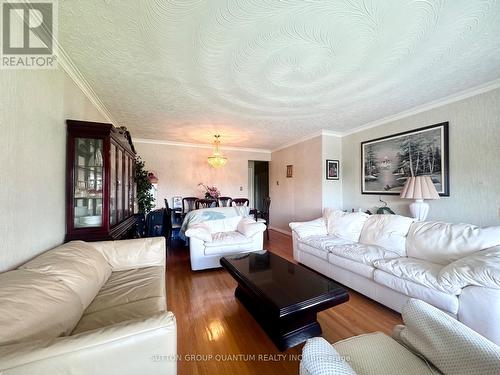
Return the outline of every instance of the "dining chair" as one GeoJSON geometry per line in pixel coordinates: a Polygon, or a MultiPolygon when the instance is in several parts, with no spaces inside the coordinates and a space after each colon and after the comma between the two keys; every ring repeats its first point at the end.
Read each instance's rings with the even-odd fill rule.
{"type": "Polygon", "coordinates": [[[196,200],[198,200],[198,197],[184,197],[182,200],[182,213],[181,211],[182,220],[184,220],[185,215],[189,212],[195,209],[196,209],[195,204],[196,200]]]}
{"type": "Polygon", "coordinates": [[[217,199],[220,207],[230,207],[232,204],[232,198],[230,197],[220,197],[217,199]]]}
{"type": "Polygon", "coordinates": [[[263,210],[258,213],[258,216],[266,221],[266,233],[267,239],[269,242],[269,229],[270,211],[271,198],[267,197],[263,199],[263,210]]]}
{"type": "Polygon", "coordinates": [[[245,198],[235,198],[233,199],[232,200],[232,204],[235,206],[249,206],[249,199],[245,198]]]}
{"type": "Polygon", "coordinates": [[[218,201],[215,199],[197,199],[195,202],[195,209],[205,208],[214,207],[218,207],[218,201]]]}

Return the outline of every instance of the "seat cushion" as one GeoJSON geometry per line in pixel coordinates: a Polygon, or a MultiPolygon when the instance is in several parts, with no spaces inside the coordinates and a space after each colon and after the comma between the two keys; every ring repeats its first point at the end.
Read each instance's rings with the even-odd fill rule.
{"type": "Polygon", "coordinates": [[[408,233],[406,246],[407,250],[407,255],[415,258],[424,259],[431,262],[445,265],[476,252],[481,250],[500,245],[500,226],[481,228],[473,225],[465,224],[453,224],[438,222],[418,222],[412,224],[408,233]]]}
{"type": "Polygon", "coordinates": [[[222,232],[216,233],[212,235],[213,239],[212,243],[205,243],[205,255],[210,255],[223,254],[232,252],[237,251],[250,250],[252,245],[252,240],[246,237],[242,234],[236,231],[232,231],[228,232],[222,232]]]}
{"type": "Polygon", "coordinates": [[[0,274],[0,345],[10,344],[28,340],[56,337],[69,334],[77,324],[83,312],[83,308],[80,298],[65,284],[53,275],[27,270],[14,270],[0,274]]]}
{"type": "Polygon", "coordinates": [[[147,267],[137,269],[113,272],[108,280],[85,311],[84,314],[88,314],[137,301],[154,297],[165,297],[165,276],[163,267],[147,267]]]}
{"type": "Polygon", "coordinates": [[[215,234],[219,232],[229,232],[236,231],[239,223],[243,218],[240,216],[233,216],[235,217],[230,217],[222,219],[211,220],[207,220],[202,223],[207,225],[211,233],[215,234]]]}
{"type": "Polygon", "coordinates": [[[388,259],[397,258],[398,254],[387,250],[379,246],[372,245],[368,245],[357,243],[350,243],[352,244],[330,246],[327,248],[329,252],[338,256],[371,266],[373,266],[374,261],[381,259],[388,259]]]}
{"type": "Polygon", "coordinates": [[[328,248],[332,246],[339,245],[353,244],[352,241],[343,239],[336,236],[330,235],[314,235],[303,238],[298,241],[298,248],[303,251],[316,256],[322,259],[327,260],[327,256],[329,251],[328,248]]]}
{"type": "Polygon", "coordinates": [[[91,330],[109,326],[118,323],[130,320],[138,319],[151,316],[158,313],[166,311],[166,302],[164,297],[152,297],[150,298],[144,299],[116,306],[90,313],[84,314],[73,331],[72,335],[91,330]]]}
{"type": "Polygon", "coordinates": [[[445,293],[431,288],[426,287],[408,280],[406,280],[388,273],[377,268],[374,272],[374,281],[407,296],[420,299],[453,315],[456,316],[458,309],[458,297],[454,295],[445,293]]]}
{"type": "Polygon", "coordinates": [[[79,297],[84,310],[90,304],[101,288],[111,275],[111,267],[103,255],[89,244],[82,241],[73,241],[55,248],[44,253],[18,268],[55,276],[61,282],[71,289],[79,297]]]}
{"type": "Polygon", "coordinates": [[[364,264],[356,261],[341,257],[331,253],[328,253],[328,262],[332,264],[340,267],[352,272],[369,279],[373,279],[373,275],[375,268],[369,265],[364,264]]]}
{"type": "Polygon", "coordinates": [[[324,213],[324,217],[326,221],[328,234],[336,236],[351,241],[358,242],[363,226],[369,215],[361,212],[348,213],[340,210],[326,209],[324,213]]]}
{"type": "Polygon", "coordinates": [[[364,244],[380,246],[390,251],[395,252],[402,256],[406,256],[406,237],[411,225],[414,221],[414,219],[398,215],[371,215],[366,221],[362,230],[359,241],[364,244]]]}
{"type": "Polygon", "coordinates": [[[334,343],[333,348],[343,357],[348,359],[349,364],[357,374],[403,374],[407,375],[418,374],[435,374],[429,366],[421,359],[389,336],[379,332],[361,335],[334,343]]]}
{"type": "Polygon", "coordinates": [[[442,268],[442,265],[432,263],[419,259],[407,257],[399,257],[401,258],[382,260],[378,260],[373,263],[375,267],[395,276],[419,284],[423,286],[447,293],[459,295],[461,291],[461,288],[447,288],[441,285],[438,280],[439,273],[442,268]]]}

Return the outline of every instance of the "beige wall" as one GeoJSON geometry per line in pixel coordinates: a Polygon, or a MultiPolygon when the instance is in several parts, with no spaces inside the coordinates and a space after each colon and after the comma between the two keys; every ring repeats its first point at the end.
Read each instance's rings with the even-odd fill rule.
{"type": "Polygon", "coordinates": [[[209,148],[202,148],[152,143],[144,143],[134,142],[138,154],[145,162],[146,169],[155,171],[159,177],[157,199],[157,207],[164,207],[164,198],[168,198],[171,206],[173,196],[194,196],[203,197],[204,193],[197,187],[200,182],[206,185],[213,185],[220,189],[222,195],[233,197],[248,197],[248,160],[270,160],[270,153],[221,150],[228,159],[226,166],[216,169],[208,165],[207,158],[213,151],[209,148]]]}
{"type": "Polygon", "coordinates": [[[61,243],[65,234],[65,187],[66,133],[65,118],[92,120],[104,120],[66,74],[61,70],[9,71],[3,69],[0,73],[0,206],[0,271],[4,271],[20,264],[40,253],[61,243]]]}
{"type": "Polygon", "coordinates": [[[270,171],[270,195],[271,199],[270,220],[270,226],[283,231],[289,231],[288,223],[292,221],[301,221],[313,219],[321,215],[322,209],[322,184],[321,180],[323,176],[322,149],[322,137],[319,136],[280,150],[273,152],[271,156],[270,171]],[[286,178],[286,165],[293,165],[293,178],[286,178]]]}
{"type": "MultiPolygon", "coordinates": [[[[360,142],[441,122],[449,121],[450,157],[450,197],[444,197],[437,201],[430,201],[430,210],[429,219],[471,223],[479,225],[500,225],[500,90],[495,90],[447,105],[347,136],[342,139],[342,147],[343,163],[342,168],[343,202],[344,209],[358,208],[371,209],[378,204],[378,195],[361,195],[360,190],[360,142]]],[[[403,200],[396,196],[384,196],[390,207],[398,213],[409,215],[408,205],[411,201],[403,200]]]]}

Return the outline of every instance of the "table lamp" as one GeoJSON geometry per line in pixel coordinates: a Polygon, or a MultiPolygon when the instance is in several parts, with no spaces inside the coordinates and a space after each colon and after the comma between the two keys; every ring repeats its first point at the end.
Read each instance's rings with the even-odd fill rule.
{"type": "Polygon", "coordinates": [[[421,221],[425,220],[429,211],[429,204],[424,202],[424,199],[440,199],[439,195],[430,177],[430,176],[413,176],[408,178],[399,197],[406,199],[415,199],[414,203],[410,204],[410,210],[413,217],[418,220],[421,221]]]}

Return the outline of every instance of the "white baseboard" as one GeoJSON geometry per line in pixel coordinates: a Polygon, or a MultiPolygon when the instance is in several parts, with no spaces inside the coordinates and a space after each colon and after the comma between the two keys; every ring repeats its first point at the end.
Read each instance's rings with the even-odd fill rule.
{"type": "Polygon", "coordinates": [[[269,225],[269,229],[272,230],[273,230],[286,235],[291,236],[291,232],[289,231],[284,230],[276,227],[270,226],[269,225]]]}

